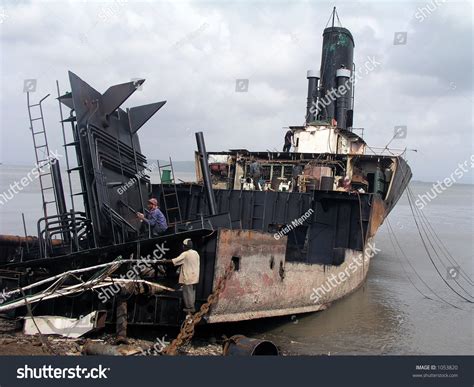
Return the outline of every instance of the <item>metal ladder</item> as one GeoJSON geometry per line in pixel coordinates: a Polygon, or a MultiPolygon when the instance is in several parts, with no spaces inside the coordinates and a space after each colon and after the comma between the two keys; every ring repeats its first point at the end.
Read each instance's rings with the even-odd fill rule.
{"type": "Polygon", "coordinates": [[[68,176],[68,184],[72,211],[76,211],[75,210],[74,196],[83,195],[84,193],[83,191],[75,193],[73,192],[72,183],[71,173],[76,171],[81,172],[82,170],[82,166],[79,166],[71,168],[69,158],[68,148],[72,146],[76,149],[76,145],[78,145],[79,141],[74,135],[75,131],[74,129],[76,120],[72,109],[69,117],[65,119],[63,113],[62,105],[64,101],[70,99],[72,102],[72,94],[68,93],[61,95],[58,81],[56,81],[57,94],[57,98],[59,106],[61,128],[62,130],[64,152],[65,152],[66,171],[68,176]],[[72,132],[74,137],[72,142],[68,142],[64,123],[71,122],[72,132]]]}
{"type": "Polygon", "coordinates": [[[174,225],[182,222],[182,218],[178,195],[175,180],[175,176],[173,167],[171,157],[169,159],[169,164],[164,165],[160,165],[159,161],[157,160],[159,174],[160,176],[160,184],[163,200],[164,207],[168,223],[168,225],[174,225]],[[169,193],[165,193],[163,185],[162,176],[162,171],[166,168],[170,168],[171,175],[170,176],[170,183],[173,187],[173,192],[169,193]],[[171,205],[170,201],[173,200],[171,197],[174,197],[174,202],[171,205]],[[173,217],[169,213],[176,213],[173,217]]]}
{"type": "Polygon", "coordinates": [[[30,125],[35,153],[37,171],[39,172],[38,176],[42,198],[44,215],[47,225],[48,219],[48,206],[54,204],[56,208],[56,214],[58,213],[58,209],[53,184],[51,168],[51,158],[47,138],[42,106],[42,102],[51,95],[48,94],[35,104],[30,104],[30,93],[27,91],[27,102],[30,125]],[[47,168],[47,170],[43,170],[43,168],[47,168]]]}

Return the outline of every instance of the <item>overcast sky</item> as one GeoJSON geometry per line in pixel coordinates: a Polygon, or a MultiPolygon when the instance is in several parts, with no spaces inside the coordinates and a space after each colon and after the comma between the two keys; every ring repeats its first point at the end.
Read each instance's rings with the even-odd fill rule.
{"type": "MultiPolygon", "coordinates": [[[[0,1],[1,56],[0,121],[0,162],[7,164],[31,164],[34,159],[26,107],[24,79],[37,79],[37,90],[31,96],[36,100],[51,92],[45,104],[45,115],[51,149],[62,150],[55,86],[55,79],[59,80],[62,90],[69,90],[67,71],[71,70],[102,93],[111,85],[145,77],[146,83],[123,106],[128,107],[163,100],[169,101],[140,131],[143,154],[152,159],[192,160],[195,147],[194,131],[203,130],[208,150],[226,150],[232,148],[245,148],[254,150],[281,149],[286,126],[304,123],[307,87],[306,69],[319,69],[323,30],[335,4],[342,24],[354,35],[356,66],[363,71],[355,92],[354,126],[365,128],[364,137],[369,145],[384,147],[392,138],[395,126],[407,125],[407,138],[392,140],[391,147],[417,149],[406,153],[416,180],[432,181],[449,176],[458,165],[473,155],[472,77],[473,59],[472,4],[468,2],[431,0],[424,2],[395,1],[391,2],[257,1],[173,2],[117,0],[109,2],[82,1],[58,2],[0,1]],[[248,92],[236,92],[236,79],[248,79],[248,92]],[[395,32],[407,32],[406,44],[394,44],[395,32]],[[378,63],[366,70],[366,62],[378,63]]],[[[474,182],[470,161],[462,183],[474,182]]]]}

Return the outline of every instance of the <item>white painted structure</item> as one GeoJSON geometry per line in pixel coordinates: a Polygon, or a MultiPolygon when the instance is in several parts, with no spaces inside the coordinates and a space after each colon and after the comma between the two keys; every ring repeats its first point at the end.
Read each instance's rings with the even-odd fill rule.
{"type": "Polygon", "coordinates": [[[292,128],[294,135],[294,141],[295,145],[294,152],[303,153],[324,153],[347,154],[365,154],[365,142],[357,135],[347,130],[341,130],[334,126],[322,125],[308,125],[304,127],[292,128]]]}

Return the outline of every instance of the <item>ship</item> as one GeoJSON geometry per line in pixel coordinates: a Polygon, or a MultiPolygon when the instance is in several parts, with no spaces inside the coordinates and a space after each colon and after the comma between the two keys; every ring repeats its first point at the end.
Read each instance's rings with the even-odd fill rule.
{"type": "Polygon", "coordinates": [[[141,149],[138,131],[165,105],[164,101],[128,108],[120,107],[145,81],[140,79],[112,86],[102,94],[74,73],[69,72],[70,92],[62,93],[57,89],[64,153],[62,157],[50,156],[41,102],[33,103],[28,92],[28,109],[41,191],[44,216],[37,220],[36,235],[12,236],[0,235],[0,289],[11,298],[0,304],[0,314],[17,317],[29,314],[77,318],[96,312],[110,325],[123,317],[129,325],[179,326],[185,318],[182,293],[178,284],[178,274],[174,268],[159,266],[159,259],[177,257],[182,250],[182,240],[190,238],[200,256],[200,276],[196,292],[196,307],[204,305],[228,269],[232,270],[213,305],[202,320],[208,324],[240,321],[320,311],[353,292],[363,284],[376,251],[375,234],[408,186],[412,174],[403,152],[387,148],[377,150],[366,144],[361,130],[353,127],[355,86],[354,39],[348,28],[334,25],[335,9],[331,25],[324,28],[320,70],[307,71],[308,85],[304,123],[286,128],[287,143],[282,151],[235,149],[223,151],[207,151],[203,132],[196,132],[195,182],[177,182],[172,161],[154,163],[161,177],[160,184],[152,184],[149,175],[151,167],[141,149]],[[157,198],[169,228],[163,235],[155,236],[143,226],[135,213],[145,211],[149,197],[157,198]],[[119,286],[119,291],[104,297],[104,284],[96,282],[97,278],[107,279],[109,286],[128,278],[132,286],[119,286]],[[147,270],[133,271],[137,261],[152,261],[147,270]],[[60,163],[65,163],[67,178],[61,176],[60,163]],[[24,300],[34,302],[34,311],[28,310],[24,300]],[[52,284],[63,289],[62,294],[55,294],[52,284]],[[79,188],[70,183],[76,178],[81,182],[79,188]],[[69,200],[66,200],[66,183],[69,187],[69,200]]]}

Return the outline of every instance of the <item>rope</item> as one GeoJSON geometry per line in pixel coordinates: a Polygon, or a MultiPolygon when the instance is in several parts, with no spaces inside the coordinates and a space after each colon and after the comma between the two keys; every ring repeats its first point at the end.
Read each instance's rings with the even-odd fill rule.
{"type": "MultiPolygon", "coordinates": [[[[418,218],[420,222],[421,229],[423,232],[427,240],[433,251],[443,267],[447,270],[447,267],[439,255],[428,234],[426,224],[421,216],[421,210],[417,208],[415,208],[416,213],[418,214],[418,218]]],[[[472,297],[472,295],[458,282],[457,278],[453,278],[457,285],[470,297],[472,297]]],[[[409,193],[411,198],[413,204],[414,199],[414,196],[410,188],[409,187],[407,193],[409,193]]]]}
{"type": "MultiPolygon", "coordinates": [[[[421,209],[420,211],[417,207],[415,210],[417,211],[420,222],[421,228],[427,240],[433,251],[443,267],[447,270],[447,267],[443,262],[432,242],[426,230],[426,225],[420,215],[421,209]]],[[[469,296],[472,297],[472,295],[460,284],[456,278],[454,278],[454,280],[459,287],[469,296]]],[[[413,193],[412,193],[409,188],[408,191],[411,195],[413,201],[413,193]]]]}
{"type": "Polygon", "coordinates": [[[443,276],[436,265],[429,251],[428,247],[422,234],[420,226],[416,218],[415,213],[415,209],[414,211],[412,200],[409,194],[409,193],[408,189],[406,193],[410,207],[417,230],[429,259],[434,267],[439,276],[443,281],[449,289],[450,289],[460,297],[466,301],[470,303],[474,303],[473,302],[462,295],[451,286],[443,276]]]}
{"type": "MultiPolygon", "coordinates": [[[[452,264],[460,267],[459,271],[461,276],[467,281],[469,285],[473,286],[474,283],[464,271],[456,260],[451,254],[445,245],[436,232],[426,216],[421,209],[418,212],[424,220],[425,223],[430,231],[430,233],[434,238],[436,244],[440,250],[444,250],[443,253],[448,261],[452,264]]],[[[410,188],[408,188],[413,198],[414,194],[410,188]]]]}
{"type": "MultiPolygon", "coordinates": [[[[389,220],[387,218],[387,225],[389,229],[389,236],[393,246],[395,248],[393,241],[394,240],[398,248],[413,271],[420,281],[432,292],[434,296],[440,300],[433,299],[427,296],[420,291],[413,282],[409,276],[405,268],[402,266],[403,269],[407,275],[407,277],[416,289],[425,297],[431,300],[439,302],[443,302],[457,309],[463,310],[463,309],[455,305],[444,299],[435,292],[423,279],[419,274],[411,263],[408,257],[399,242],[394,232],[389,220]],[[394,237],[392,241],[392,236],[394,237]]],[[[398,255],[395,250],[396,257],[401,261],[398,255]]]]}

